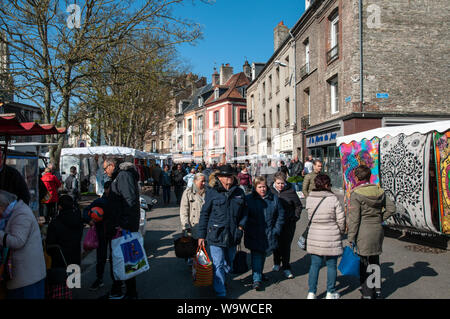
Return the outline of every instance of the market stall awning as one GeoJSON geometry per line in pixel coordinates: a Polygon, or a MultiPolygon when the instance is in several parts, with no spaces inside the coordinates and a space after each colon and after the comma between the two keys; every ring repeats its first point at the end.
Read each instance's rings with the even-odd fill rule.
{"type": "Polygon", "coordinates": [[[375,137],[382,138],[388,135],[394,137],[400,134],[411,135],[415,133],[425,134],[433,131],[437,131],[441,133],[448,131],[450,128],[450,121],[439,121],[435,122],[421,124],[415,124],[402,126],[388,127],[383,127],[370,130],[354,134],[338,137],[336,141],[336,145],[338,146],[342,144],[348,144],[354,141],[358,142],[364,139],[370,140],[375,137]]]}
{"type": "Polygon", "coordinates": [[[67,133],[65,128],[57,128],[52,124],[40,124],[33,122],[19,122],[15,114],[0,114],[0,136],[21,136],[40,135],[63,134],[67,133]]]}
{"type": "Polygon", "coordinates": [[[132,148],[116,146],[96,146],[94,147],[67,148],[63,148],[61,152],[61,156],[80,156],[78,157],[87,156],[103,155],[108,156],[117,156],[122,157],[127,156],[131,156],[135,158],[145,159],[150,158],[155,158],[155,156],[149,153],[138,150],[132,148]]]}

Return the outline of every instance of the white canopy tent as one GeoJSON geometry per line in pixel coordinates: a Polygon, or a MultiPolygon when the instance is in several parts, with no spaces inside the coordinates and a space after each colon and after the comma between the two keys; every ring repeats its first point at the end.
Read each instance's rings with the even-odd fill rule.
{"type": "Polygon", "coordinates": [[[135,158],[144,159],[154,159],[156,155],[131,148],[126,147],[112,146],[96,146],[94,147],[68,148],[63,148],[61,152],[61,156],[70,156],[85,157],[89,157],[97,155],[112,156],[116,156],[120,157],[131,156],[135,158]]]}
{"type": "Polygon", "coordinates": [[[435,122],[420,124],[416,124],[401,126],[387,127],[383,127],[370,130],[354,134],[338,137],[336,141],[336,145],[338,146],[342,144],[348,144],[354,141],[360,141],[364,139],[370,140],[375,137],[381,138],[388,135],[394,137],[402,133],[406,135],[411,135],[417,133],[425,134],[433,131],[444,132],[450,129],[450,121],[439,121],[435,122]]]}

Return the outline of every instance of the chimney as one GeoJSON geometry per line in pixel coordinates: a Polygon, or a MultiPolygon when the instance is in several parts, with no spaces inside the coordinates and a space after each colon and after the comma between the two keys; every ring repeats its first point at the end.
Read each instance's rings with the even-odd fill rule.
{"type": "Polygon", "coordinates": [[[247,60],[246,60],[243,66],[243,70],[244,74],[248,77],[246,78],[251,78],[251,68],[247,60]]]}
{"type": "Polygon", "coordinates": [[[186,78],[186,85],[190,90],[190,95],[192,96],[194,94],[195,88],[195,78],[193,74],[191,73],[189,73],[186,78]]]}
{"type": "Polygon", "coordinates": [[[224,67],[223,63],[220,69],[220,85],[223,85],[232,77],[233,73],[233,67],[232,67],[227,63],[224,67]]]}
{"type": "Polygon", "coordinates": [[[207,77],[201,77],[196,83],[196,88],[200,88],[201,87],[206,86],[207,83],[206,78],[207,77]]]}
{"type": "Polygon", "coordinates": [[[214,86],[219,85],[220,77],[220,76],[217,71],[215,67],[214,69],[214,73],[212,75],[212,84],[213,88],[214,86]]]}
{"type": "Polygon", "coordinates": [[[289,31],[289,30],[284,24],[282,20],[274,29],[274,52],[276,51],[283,42],[288,35],[289,31]]]}

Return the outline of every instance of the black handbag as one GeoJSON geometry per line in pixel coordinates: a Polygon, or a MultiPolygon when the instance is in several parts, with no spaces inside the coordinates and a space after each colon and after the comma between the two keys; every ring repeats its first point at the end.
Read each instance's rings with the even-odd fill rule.
{"type": "Polygon", "coordinates": [[[250,269],[249,268],[247,261],[247,253],[244,251],[242,251],[240,245],[239,245],[237,249],[233,263],[233,273],[236,274],[241,274],[246,272],[250,269]]]}
{"type": "Polygon", "coordinates": [[[193,237],[189,236],[182,236],[174,241],[175,253],[176,257],[181,258],[191,258],[195,257],[195,256],[197,249],[198,242],[193,237]]]}
{"type": "Polygon", "coordinates": [[[306,251],[307,249],[307,239],[310,226],[312,222],[314,216],[318,208],[323,201],[326,197],[323,197],[319,203],[316,207],[306,228],[302,235],[300,237],[297,244],[302,249],[306,251]]]}

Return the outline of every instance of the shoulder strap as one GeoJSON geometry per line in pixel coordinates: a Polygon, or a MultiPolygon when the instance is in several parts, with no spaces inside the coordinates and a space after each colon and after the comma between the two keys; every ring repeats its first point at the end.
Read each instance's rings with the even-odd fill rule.
{"type": "Polygon", "coordinates": [[[308,224],[307,228],[309,228],[312,222],[314,216],[318,208],[324,200],[327,197],[323,197],[319,203],[316,207],[314,211],[308,224]]]}

